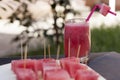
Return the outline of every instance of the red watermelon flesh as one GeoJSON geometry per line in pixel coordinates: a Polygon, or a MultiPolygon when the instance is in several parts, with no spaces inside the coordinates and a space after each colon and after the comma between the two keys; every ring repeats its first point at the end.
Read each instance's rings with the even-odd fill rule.
{"type": "Polygon", "coordinates": [[[43,78],[46,71],[51,70],[61,69],[61,66],[55,63],[43,63],[42,68],[42,69],[43,78]]]}
{"type": "Polygon", "coordinates": [[[61,66],[56,63],[43,63],[42,68],[42,70],[43,72],[47,70],[56,69],[61,69],[61,66]]]}
{"type": "Polygon", "coordinates": [[[48,58],[44,59],[38,59],[35,64],[35,73],[36,73],[38,77],[42,77],[42,67],[43,63],[56,63],[56,60],[51,58],[48,58]]]}
{"type": "Polygon", "coordinates": [[[38,71],[42,71],[42,67],[43,63],[56,63],[56,60],[51,58],[46,58],[48,59],[40,59],[36,61],[35,66],[35,72],[38,71]]]}
{"type": "Polygon", "coordinates": [[[95,72],[91,70],[78,70],[76,73],[75,80],[98,80],[99,75],[95,72]]]}
{"type": "Polygon", "coordinates": [[[33,70],[30,69],[18,68],[16,70],[16,76],[17,80],[37,80],[37,77],[33,70]]]}
{"type": "Polygon", "coordinates": [[[74,78],[77,70],[85,70],[89,68],[84,64],[71,62],[67,62],[66,65],[66,69],[71,77],[72,78],[74,78]]]}
{"type": "Polygon", "coordinates": [[[100,11],[99,11],[102,15],[106,16],[109,12],[110,8],[109,6],[105,4],[101,4],[100,9],[100,11]]]}
{"type": "Polygon", "coordinates": [[[80,63],[80,58],[72,57],[66,57],[68,58],[64,58],[60,59],[60,64],[63,69],[66,69],[66,63],[69,62],[80,63]]]}
{"type": "Polygon", "coordinates": [[[69,76],[68,72],[63,69],[59,69],[55,70],[49,70],[45,72],[45,75],[44,80],[70,80],[70,76],[69,76]]]}
{"type": "Polygon", "coordinates": [[[12,69],[15,73],[16,68],[25,68],[35,70],[35,64],[36,60],[31,59],[28,59],[24,60],[13,60],[11,63],[12,65],[12,69]]]}

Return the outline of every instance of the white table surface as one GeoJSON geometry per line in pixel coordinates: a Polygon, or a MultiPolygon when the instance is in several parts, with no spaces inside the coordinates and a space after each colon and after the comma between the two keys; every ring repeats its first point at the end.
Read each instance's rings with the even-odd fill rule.
{"type": "Polygon", "coordinates": [[[1,66],[0,67],[0,80],[16,80],[16,76],[15,75],[12,71],[11,68],[11,64],[6,64],[1,66]]]}

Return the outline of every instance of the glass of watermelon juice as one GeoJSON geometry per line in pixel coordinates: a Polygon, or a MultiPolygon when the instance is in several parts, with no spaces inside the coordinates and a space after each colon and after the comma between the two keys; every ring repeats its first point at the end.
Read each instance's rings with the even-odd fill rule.
{"type": "Polygon", "coordinates": [[[70,19],[65,22],[65,26],[64,37],[64,49],[65,57],[83,57],[87,56],[90,50],[91,42],[90,33],[90,29],[88,21],[87,23],[86,20],[83,18],[77,18],[75,19],[70,19]]]}

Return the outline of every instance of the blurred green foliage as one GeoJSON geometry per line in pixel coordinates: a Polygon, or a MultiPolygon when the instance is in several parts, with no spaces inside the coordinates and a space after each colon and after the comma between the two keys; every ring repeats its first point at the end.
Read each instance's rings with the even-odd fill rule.
{"type": "Polygon", "coordinates": [[[91,30],[91,52],[105,52],[108,51],[106,52],[113,51],[120,52],[120,25],[108,27],[104,25],[103,25],[99,28],[95,28],[91,30]]]}

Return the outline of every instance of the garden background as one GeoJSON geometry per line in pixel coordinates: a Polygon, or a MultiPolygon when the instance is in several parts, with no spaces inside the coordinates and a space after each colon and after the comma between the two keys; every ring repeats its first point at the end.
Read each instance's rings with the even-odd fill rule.
{"type": "MultiPolygon", "coordinates": [[[[65,20],[72,18],[81,17],[87,17],[94,5],[98,3],[105,3],[109,5],[109,1],[104,2],[103,0],[94,0],[93,3],[95,4],[92,4],[88,5],[89,1],[85,0],[1,0],[0,3],[0,12],[1,10],[0,16],[1,20],[0,21],[0,57],[20,56],[21,50],[21,41],[22,43],[22,48],[24,48],[27,44],[28,48],[28,56],[32,56],[43,55],[44,51],[44,40],[46,43],[46,49],[48,54],[48,45],[50,45],[50,51],[53,56],[57,53],[57,48],[59,44],[60,46],[60,55],[64,54],[64,45],[63,47],[64,41],[64,24],[65,20]]],[[[113,51],[120,52],[120,42],[119,44],[120,38],[120,18],[119,20],[120,14],[119,9],[120,9],[117,3],[116,1],[115,12],[117,13],[117,17],[110,14],[105,17],[103,16],[96,10],[92,16],[89,23],[90,24],[91,32],[91,49],[90,53],[101,52],[109,52],[113,51]]]]}

